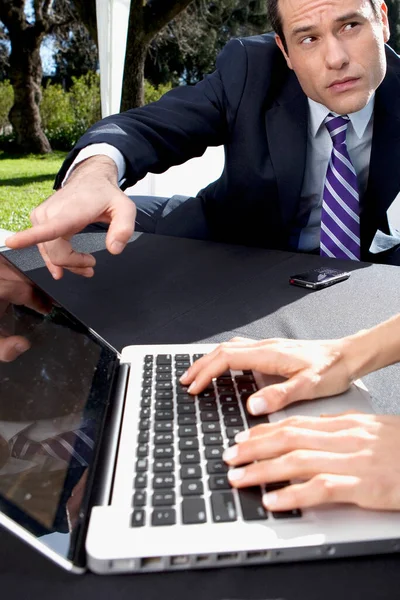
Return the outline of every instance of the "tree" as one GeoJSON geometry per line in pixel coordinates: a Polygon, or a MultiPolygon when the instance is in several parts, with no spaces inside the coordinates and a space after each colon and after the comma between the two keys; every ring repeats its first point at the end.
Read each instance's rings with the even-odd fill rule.
{"type": "Polygon", "coordinates": [[[388,14],[390,26],[390,38],[389,43],[392,48],[398,53],[400,53],[400,4],[399,0],[385,0],[388,7],[388,14]]]}
{"type": "Polygon", "coordinates": [[[121,105],[121,111],[137,106],[141,106],[144,101],[144,67],[146,55],[150,44],[154,37],[173,19],[189,5],[194,0],[131,0],[127,45],[124,72],[124,80],[121,105]]]}
{"type": "MultiPolygon", "coordinates": [[[[40,55],[40,47],[44,37],[49,34],[53,33],[60,24],[65,21],[65,14],[61,17],[52,10],[52,0],[33,0],[31,12],[25,0],[0,0],[0,20],[7,29],[11,47],[11,51],[9,59],[10,67],[10,79],[14,92],[14,102],[9,115],[9,119],[13,127],[17,147],[24,152],[47,153],[51,151],[50,145],[42,129],[39,108],[41,95],[40,86],[42,78],[42,67],[40,55]]],[[[68,19],[73,17],[68,10],[68,19]]]]}
{"type": "Polygon", "coordinates": [[[0,82],[3,81],[9,77],[9,53],[10,55],[8,36],[4,27],[0,22],[0,82]]]}
{"type": "Polygon", "coordinates": [[[145,65],[145,77],[155,85],[171,81],[176,85],[183,81],[187,84],[192,84],[198,81],[207,73],[214,69],[217,54],[232,37],[253,35],[265,32],[268,28],[268,21],[265,0],[221,0],[217,3],[209,0],[195,0],[192,4],[165,27],[154,39],[150,46],[145,65]]]}
{"type": "Polygon", "coordinates": [[[98,56],[97,47],[85,27],[78,23],[74,23],[69,27],[55,36],[55,50],[54,59],[56,67],[55,72],[51,79],[54,83],[61,83],[65,89],[69,90],[72,84],[74,78],[80,77],[87,74],[96,72],[98,68],[98,56]]]}

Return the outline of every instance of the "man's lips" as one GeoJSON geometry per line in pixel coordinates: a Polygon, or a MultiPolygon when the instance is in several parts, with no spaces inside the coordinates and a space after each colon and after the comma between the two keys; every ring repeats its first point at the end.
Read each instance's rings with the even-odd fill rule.
{"type": "Polygon", "coordinates": [[[328,87],[328,89],[331,89],[339,91],[343,91],[350,88],[358,82],[359,78],[355,77],[348,77],[340,80],[336,80],[331,83],[328,87]]]}

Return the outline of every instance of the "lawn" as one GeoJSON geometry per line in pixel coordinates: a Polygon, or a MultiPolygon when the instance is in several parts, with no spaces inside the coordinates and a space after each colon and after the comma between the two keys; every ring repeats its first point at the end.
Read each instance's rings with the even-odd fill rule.
{"type": "Polygon", "coordinates": [[[54,179],[67,153],[56,151],[48,155],[39,155],[17,156],[0,151],[0,228],[15,231],[21,230],[31,225],[29,215],[32,209],[48,197],[52,192],[54,179]]]}

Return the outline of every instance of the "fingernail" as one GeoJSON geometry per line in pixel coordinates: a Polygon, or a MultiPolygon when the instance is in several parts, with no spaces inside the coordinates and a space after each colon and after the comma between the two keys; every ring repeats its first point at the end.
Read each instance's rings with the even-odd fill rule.
{"type": "Polygon", "coordinates": [[[114,253],[118,254],[122,252],[125,246],[124,244],[116,240],[111,243],[111,249],[114,253]]]}
{"type": "Polygon", "coordinates": [[[25,352],[29,349],[30,346],[28,344],[24,344],[18,343],[15,345],[15,349],[18,354],[21,354],[25,352]]]}
{"type": "Polygon", "coordinates": [[[188,388],[188,392],[191,393],[195,389],[196,385],[196,381],[194,380],[190,385],[188,388]]]}
{"type": "Polygon", "coordinates": [[[253,396],[249,401],[249,405],[250,411],[252,414],[257,415],[265,413],[267,410],[268,406],[267,402],[263,397],[259,396],[253,396]]]}
{"type": "Polygon", "coordinates": [[[57,279],[58,275],[55,271],[52,271],[51,274],[54,279],[57,279]]]}
{"type": "Polygon", "coordinates": [[[223,454],[223,459],[225,462],[234,459],[238,454],[238,448],[235,446],[233,446],[226,449],[223,454]]]}
{"type": "Polygon", "coordinates": [[[269,506],[276,506],[278,502],[278,497],[276,493],[272,492],[273,493],[265,493],[262,498],[262,501],[264,505],[269,506]]]}
{"type": "Polygon", "coordinates": [[[188,373],[188,371],[187,371],[180,377],[179,381],[183,383],[184,381],[185,383],[188,373]]]}
{"type": "Polygon", "coordinates": [[[250,435],[249,430],[245,430],[243,431],[238,433],[235,437],[235,442],[243,442],[249,439],[250,435]]]}
{"type": "Polygon", "coordinates": [[[236,469],[232,469],[228,471],[228,479],[231,481],[237,481],[243,478],[245,474],[245,468],[238,468],[236,469]]]}

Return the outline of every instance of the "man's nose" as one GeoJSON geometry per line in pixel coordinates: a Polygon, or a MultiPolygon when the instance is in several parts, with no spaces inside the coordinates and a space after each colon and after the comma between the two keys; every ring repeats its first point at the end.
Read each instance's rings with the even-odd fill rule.
{"type": "Polygon", "coordinates": [[[337,70],[339,70],[345,66],[349,63],[349,57],[344,45],[335,36],[331,36],[330,38],[326,40],[325,49],[325,61],[327,68],[337,70]]]}

